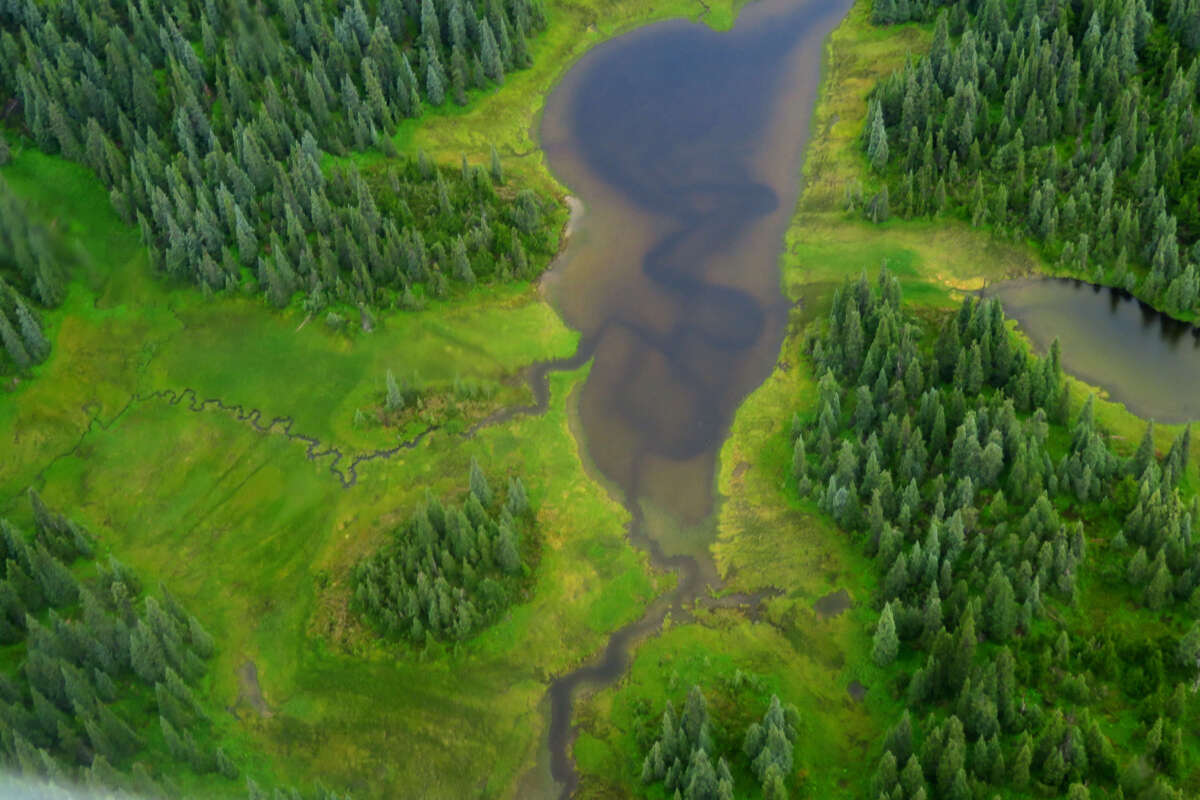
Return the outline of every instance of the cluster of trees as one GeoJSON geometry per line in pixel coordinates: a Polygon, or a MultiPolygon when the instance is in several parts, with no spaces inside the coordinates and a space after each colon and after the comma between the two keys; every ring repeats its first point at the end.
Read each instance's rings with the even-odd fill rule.
{"type": "MultiPolygon", "coordinates": [[[[659,735],[654,741],[643,763],[641,778],[645,785],[660,783],[679,800],[731,800],[735,797],[733,776],[726,758],[717,755],[706,702],[700,687],[693,686],[687,697],[683,713],[677,716],[670,700],[663,713],[659,735]],[[718,762],[713,766],[714,755],[718,762]]],[[[787,800],[786,782],[792,771],[794,750],[799,722],[798,714],[793,706],[784,707],[777,696],[773,696],[761,722],[753,722],[746,731],[742,751],[752,773],[761,785],[765,800],[787,800]]]]}
{"type": "MultiPolygon", "coordinates": [[[[1195,313],[1200,307],[1200,0],[1122,0],[1079,5],[1038,1],[958,0],[939,15],[930,52],[882,81],[873,94],[863,143],[872,166],[884,178],[884,188],[864,204],[867,214],[878,221],[893,212],[914,216],[948,212],[1041,242],[1049,257],[1079,276],[1121,286],[1174,313],[1195,313]]],[[[860,188],[848,188],[851,205],[862,201],[860,188]]],[[[890,0],[876,0],[876,10],[894,7],[890,0]]]]}
{"type": "Polygon", "coordinates": [[[504,499],[494,492],[477,462],[471,462],[468,497],[461,507],[445,507],[433,494],[379,551],[364,558],[353,570],[354,605],[386,635],[421,643],[431,640],[462,640],[495,620],[521,592],[532,572],[530,561],[534,557],[533,524],[526,493],[519,477],[510,479],[504,499]]]}
{"type": "Polygon", "coordinates": [[[793,418],[794,474],[800,493],[812,497],[875,558],[880,576],[872,656],[878,665],[892,669],[912,711],[928,710],[920,738],[907,714],[887,741],[873,797],[966,799],[986,796],[1002,786],[1024,791],[1035,782],[1051,793],[1082,799],[1103,785],[1129,796],[1178,797],[1172,783],[1184,774],[1185,750],[1175,744],[1186,702],[1183,683],[1199,676],[1200,627],[1189,644],[1135,630],[1096,633],[1074,629],[1049,607],[1069,608],[1079,599],[1079,576],[1085,569],[1106,583],[1105,590],[1153,610],[1200,607],[1200,555],[1194,543],[1195,498],[1186,503],[1177,485],[1187,467],[1190,432],[1182,433],[1161,462],[1155,454],[1151,429],[1134,456],[1121,457],[1095,422],[1090,397],[1073,420],[1056,344],[1044,359],[1028,353],[1008,331],[998,303],[967,298],[934,335],[902,313],[899,283],[884,269],[874,290],[865,277],[837,289],[828,320],[810,341],[811,359],[822,376],[815,414],[793,418]],[[1145,753],[1127,752],[1124,766],[1090,709],[1099,696],[1122,698],[1139,713],[1149,731],[1145,753]],[[1092,552],[1082,518],[1103,538],[1103,567],[1092,552]]]}
{"type": "Polygon", "coordinates": [[[4,180],[0,177],[0,344],[8,362],[20,371],[45,359],[51,349],[32,303],[47,307],[57,306],[62,301],[64,276],[47,228],[31,217],[24,205],[4,180]]]}
{"type": "Polygon", "coordinates": [[[871,22],[878,25],[897,24],[912,21],[927,21],[934,18],[936,14],[945,4],[945,0],[874,0],[871,11],[871,22]]]}
{"type": "Polygon", "coordinates": [[[381,303],[385,286],[399,293],[471,261],[474,274],[503,275],[502,257],[518,272],[524,272],[524,251],[541,222],[540,203],[531,193],[497,198],[492,184],[504,180],[494,150],[492,172],[407,164],[367,181],[355,173],[326,179],[320,166],[321,152],[378,146],[394,156],[389,134],[399,119],[419,115],[423,98],[440,105],[447,89],[464,102],[466,88],[503,80],[504,72],[529,62],[525,36],[545,24],[539,8],[527,0],[475,4],[453,0],[380,0],[369,15],[360,0],[335,7],[316,0],[270,2],[267,15],[244,0],[223,4],[193,0],[125,4],[5,0],[0,3],[0,102],[13,97],[28,132],[42,149],[89,165],[109,189],[114,206],[129,223],[138,222],[157,266],[213,292],[238,285],[247,269],[277,305],[303,290],[317,309],[331,297],[346,303],[381,303]],[[426,248],[441,243],[443,259],[431,261],[426,248]]]}
{"type": "Polygon", "coordinates": [[[145,735],[136,731],[142,720],[129,717],[131,709],[154,708],[171,761],[199,772],[217,772],[234,779],[239,771],[225,753],[197,741],[207,717],[193,690],[208,671],[205,662],[215,651],[211,635],[163,588],[160,599],[143,592],[138,577],[114,559],[74,571],[73,564],[95,558],[90,537],[78,525],[46,508],[31,491],[34,522],[32,537],[0,519],[0,560],[4,565],[0,589],[0,648],[7,651],[0,677],[0,758],[8,772],[64,786],[82,782],[106,790],[130,790],[148,797],[171,796],[170,778],[153,778],[141,757],[148,746],[145,735]],[[93,578],[81,579],[76,572],[95,573],[93,578]]]}

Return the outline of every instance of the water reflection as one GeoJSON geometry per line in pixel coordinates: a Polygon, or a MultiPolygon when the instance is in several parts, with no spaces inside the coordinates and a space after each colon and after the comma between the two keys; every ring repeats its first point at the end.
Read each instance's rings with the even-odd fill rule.
{"type": "Polygon", "coordinates": [[[1200,418],[1200,329],[1159,312],[1122,290],[1099,286],[1072,279],[1051,279],[1012,280],[988,288],[987,294],[999,298],[1007,314],[1013,317],[1037,347],[1043,351],[1056,336],[1061,342],[1064,368],[1088,382],[1103,388],[1114,400],[1124,403],[1133,413],[1163,422],[1181,422],[1200,418]]]}
{"type": "Polygon", "coordinates": [[[581,329],[595,363],[579,404],[590,456],[631,500],[646,500],[691,523],[711,512],[714,456],[738,402],[767,375],[782,337],[787,310],[778,290],[777,254],[797,190],[799,160],[819,68],[820,40],[850,3],[771,1],[747,7],[733,32],[717,33],[700,24],[681,22],[656,25],[605,44],[588,55],[549,100],[543,122],[543,142],[553,169],[584,200],[589,212],[553,291],[569,323],[581,329]]]}

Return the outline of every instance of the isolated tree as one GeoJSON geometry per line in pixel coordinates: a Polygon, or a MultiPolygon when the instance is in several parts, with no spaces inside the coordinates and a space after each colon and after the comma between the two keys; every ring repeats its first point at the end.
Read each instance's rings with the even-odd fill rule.
{"type": "Polygon", "coordinates": [[[393,372],[389,369],[386,374],[386,398],[385,402],[387,410],[394,411],[402,409],[404,405],[404,398],[393,372]]]}

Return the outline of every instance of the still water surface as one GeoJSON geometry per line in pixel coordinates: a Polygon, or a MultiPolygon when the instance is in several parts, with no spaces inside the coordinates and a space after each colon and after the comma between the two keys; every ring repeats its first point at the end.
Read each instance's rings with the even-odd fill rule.
{"type": "Polygon", "coordinates": [[[765,0],[746,7],[733,31],[718,33],[701,24],[681,21],[652,25],[601,45],[583,58],[546,102],[541,138],[552,169],[582,200],[587,210],[562,264],[550,280],[553,297],[570,324],[580,329],[595,363],[581,398],[581,414],[588,452],[601,471],[633,502],[645,500],[687,522],[695,523],[711,512],[715,455],[737,404],[766,377],[778,352],[788,311],[779,292],[778,255],[797,192],[799,165],[818,78],[823,39],[850,3],[765,0]]]}
{"type": "Polygon", "coordinates": [[[780,293],[778,259],[798,191],[800,164],[817,86],[825,37],[851,5],[851,0],[760,0],[744,8],[733,31],[718,33],[701,24],[678,21],[655,24],[600,45],[580,60],[547,100],[540,135],[552,169],[586,207],[567,249],[546,284],[557,307],[583,336],[579,358],[595,358],[579,404],[584,444],[595,466],[622,494],[633,515],[631,537],[658,565],[678,571],[677,589],[654,604],[644,618],[615,633],[597,661],[556,680],[550,691],[549,776],[557,794],[570,795],[577,780],[570,757],[572,704],[579,687],[610,684],[626,672],[632,642],[657,628],[667,610],[678,615],[717,578],[708,553],[716,456],[737,405],[768,375],[781,343],[789,309],[780,293]]]}
{"type": "Polygon", "coordinates": [[[1200,418],[1200,329],[1162,314],[1123,291],[1069,279],[1016,279],[988,287],[986,294],[998,298],[1007,314],[1015,319],[1040,352],[1045,352],[1055,337],[1061,342],[1063,369],[1102,389],[1137,415],[1172,424],[1200,418]]]}

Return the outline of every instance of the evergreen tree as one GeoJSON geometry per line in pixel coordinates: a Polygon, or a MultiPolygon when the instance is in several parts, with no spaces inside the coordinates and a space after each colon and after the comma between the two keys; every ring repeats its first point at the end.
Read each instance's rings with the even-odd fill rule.
{"type": "Polygon", "coordinates": [[[21,339],[8,320],[2,310],[0,310],[0,339],[9,357],[18,368],[22,370],[26,369],[32,364],[33,360],[21,339]]]}
{"type": "Polygon", "coordinates": [[[386,406],[389,411],[395,411],[402,410],[404,406],[404,398],[398,384],[392,371],[389,369],[386,374],[386,406]]]}
{"type": "Polygon", "coordinates": [[[502,166],[498,153],[494,144],[490,144],[490,172],[493,182],[497,184],[503,184],[504,180],[502,166]]]}
{"type": "Polygon", "coordinates": [[[481,59],[485,74],[488,78],[498,84],[503,83],[505,72],[498,44],[488,20],[484,19],[480,24],[481,59]]]}
{"type": "Polygon", "coordinates": [[[492,501],[492,493],[486,477],[483,473],[482,469],[476,459],[472,457],[470,468],[470,475],[469,480],[471,493],[477,498],[482,505],[486,507],[491,505],[492,501]]]}
{"type": "Polygon", "coordinates": [[[868,132],[867,155],[872,167],[878,172],[884,172],[889,156],[888,139],[884,123],[882,106],[880,102],[876,101],[871,104],[868,116],[868,132]]]}
{"type": "Polygon", "coordinates": [[[892,604],[888,603],[884,608],[877,625],[873,640],[872,658],[879,666],[886,666],[894,660],[899,648],[899,640],[896,630],[892,608],[892,604]]]}

